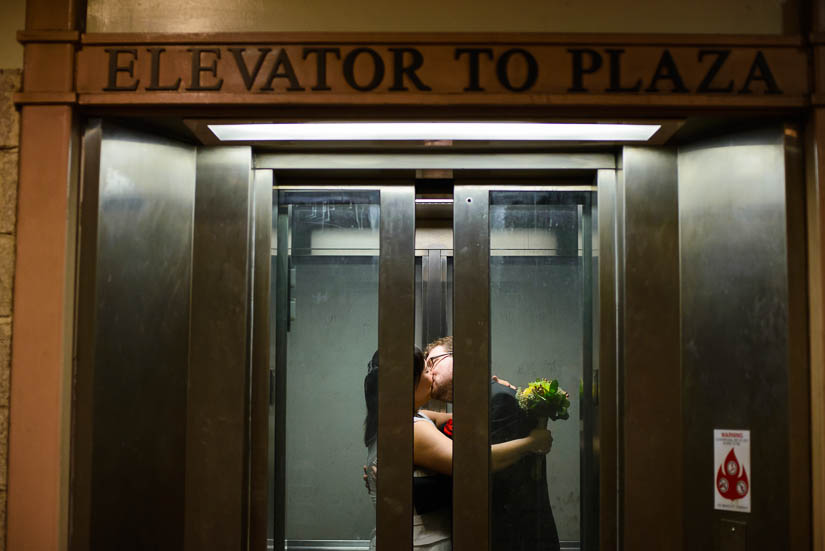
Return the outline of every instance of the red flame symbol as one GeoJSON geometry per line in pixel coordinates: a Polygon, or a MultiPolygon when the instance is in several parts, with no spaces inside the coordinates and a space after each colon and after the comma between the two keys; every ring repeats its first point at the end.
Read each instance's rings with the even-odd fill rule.
{"type": "Polygon", "coordinates": [[[740,464],[732,448],[719,468],[716,479],[716,483],[717,489],[722,496],[731,500],[736,500],[744,498],[747,494],[749,490],[749,481],[745,469],[740,464]]]}

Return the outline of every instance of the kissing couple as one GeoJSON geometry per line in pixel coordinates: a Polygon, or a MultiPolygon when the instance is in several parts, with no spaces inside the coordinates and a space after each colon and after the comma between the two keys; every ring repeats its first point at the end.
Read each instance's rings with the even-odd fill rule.
{"type": "MultiPolygon", "coordinates": [[[[491,381],[490,414],[491,467],[491,537],[493,551],[558,551],[560,544],[549,500],[544,457],[552,448],[552,436],[549,430],[536,427],[536,422],[520,409],[515,394],[515,388],[494,376],[491,381]],[[534,473],[537,454],[542,456],[538,481],[534,473]]],[[[423,352],[416,347],[414,351],[414,384],[413,439],[414,487],[413,544],[416,551],[451,551],[452,471],[452,414],[421,409],[431,399],[453,402],[453,338],[449,336],[432,341],[423,352]]],[[[378,351],[368,364],[369,369],[364,384],[367,413],[365,423],[364,443],[368,449],[367,487],[375,504],[378,401],[378,351]]],[[[375,549],[375,537],[373,533],[370,549],[375,549]]]]}

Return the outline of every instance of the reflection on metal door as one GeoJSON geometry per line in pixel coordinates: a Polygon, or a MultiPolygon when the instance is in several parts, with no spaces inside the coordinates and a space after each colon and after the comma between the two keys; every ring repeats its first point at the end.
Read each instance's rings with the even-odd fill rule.
{"type": "Polygon", "coordinates": [[[269,236],[272,172],[253,170],[251,147],[196,147],[99,121],[90,121],[84,135],[75,386],[73,399],[71,549],[223,549],[262,548],[265,536],[265,494],[251,481],[266,477],[265,413],[267,364],[268,244],[259,238],[269,236]]]}

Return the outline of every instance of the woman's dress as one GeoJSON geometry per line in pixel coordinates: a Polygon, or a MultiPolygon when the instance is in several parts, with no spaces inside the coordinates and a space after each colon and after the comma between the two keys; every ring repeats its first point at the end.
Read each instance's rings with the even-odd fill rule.
{"type": "MultiPolygon", "coordinates": [[[[413,516],[413,548],[422,551],[451,551],[451,502],[449,496],[445,496],[442,503],[434,510],[420,513],[416,509],[413,516]]],[[[438,473],[414,466],[414,478],[428,478],[435,479],[439,477],[438,473]]],[[[419,412],[414,418],[414,422],[427,422],[435,425],[434,421],[419,412]]]]}
{"type": "MultiPolygon", "coordinates": [[[[451,502],[447,500],[442,506],[422,514],[415,510],[413,516],[413,548],[417,551],[451,551],[451,502]]],[[[376,489],[375,480],[372,475],[372,467],[377,464],[377,446],[374,441],[368,448],[367,464],[368,468],[369,494],[374,506],[376,503],[376,489]]],[[[437,477],[437,473],[416,467],[414,471],[414,478],[437,477]]],[[[433,421],[424,415],[419,413],[413,418],[414,422],[428,422],[436,425],[433,421]]],[[[375,531],[373,530],[370,542],[370,550],[375,551],[376,547],[375,531]]]]}

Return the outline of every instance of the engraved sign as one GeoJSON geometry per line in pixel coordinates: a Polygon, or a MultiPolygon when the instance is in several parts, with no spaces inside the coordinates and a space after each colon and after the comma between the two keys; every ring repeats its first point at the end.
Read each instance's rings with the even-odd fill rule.
{"type": "Polygon", "coordinates": [[[78,54],[77,89],[82,103],[120,103],[325,104],[407,104],[654,105],[803,105],[807,98],[806,56],[801,48],[786,46],[734,46],[674,44],[667,45],[623,44],[618,42],[566,43],[547,39],[526,43],[371,42],[285,43],[271,42],[210,44],[139,41],[132,43],[96,43],[94,35],[87,38],[78,54]]]}

